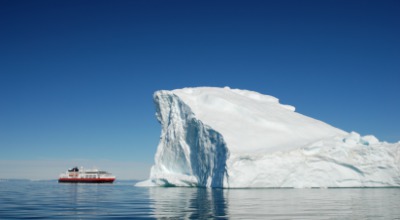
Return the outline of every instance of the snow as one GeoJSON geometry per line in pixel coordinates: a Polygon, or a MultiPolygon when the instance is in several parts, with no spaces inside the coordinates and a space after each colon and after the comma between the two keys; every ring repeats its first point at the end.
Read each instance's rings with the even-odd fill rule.
{"type": "Polygon", "coordinates": [[[153,95],[156,106],[156,115],[162,127],[162,131],[155,159],[155,165],[151,168],[150,179],[137,185],[142,186],[197,186],[234,188],[239,187],[294,187],[298,188],[313,187],[355,187],[400,186],[400,143],[392,144],[381,142],[372,135],[362,136],[355,132],[348,133],[318,120],[297,113],[294,106],[280,104],[277,98],[251,91],[226,88],[199,87],[179,89],[171,91],[158,91],[153,95]]]}

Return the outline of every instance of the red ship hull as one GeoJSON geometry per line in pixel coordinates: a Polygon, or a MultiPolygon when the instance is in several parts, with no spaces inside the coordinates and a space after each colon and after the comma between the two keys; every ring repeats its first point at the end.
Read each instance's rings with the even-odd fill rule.
{"type": "Polygon", "coordinates": [[[59,178],[58,181],[60,183],[113,183],[115,179],[116,178],[59,178]]]}

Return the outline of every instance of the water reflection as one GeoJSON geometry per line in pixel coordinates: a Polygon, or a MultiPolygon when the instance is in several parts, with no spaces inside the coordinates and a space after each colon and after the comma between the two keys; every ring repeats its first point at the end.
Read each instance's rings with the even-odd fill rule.
{"type": "Polygon", "coordinates": [[[114,191],[114,187],[110,185],[88,184],[59,184],[58,187],[59,187],[58,192],[60,192],[59,199],[53,199],[59,201],[63,208],[61,214],[66,215],[76,216],[80,218],[84,218],[90,216],[98,216],[107,215],[107,209],[103,208],[108,204],[113,206],[113,202],[112,200],[116,197],[114,191]]]}
{"type": "Polygon", "coordinates": [[[185,188],[165,188],[155,187],[149,189],[150,200],[152,200],[152,209],[156,218],[176,218],[207,219],[214,218],[225,219],[229,218],[238,219],[353,219],[397,219],[400,215],[400,188],[369,188],[359,189],[355,188],[341,189],[227,189],[185,188]]]}
{"type": "Polygon", "coordinates": [[[174,188],[176,187],[166,188],[155,187],[149,189],[149,193],[150,197],[153,201],[154,216],[157,218],[180,218],[201,219],[218,218],[222,219],[226,218],[227,203],[226,202],[224,193],[228,191],[221,189],[193,188],[174,188]]]}
{"type": "Polygon", "coordinates": [[[359,189],[353,188],[345,189],[255,189],[251,190],[247,189],[230,190],[226,199],[229,201],[229,216],[233,216],[237,218],[256,218],[260,219],[264,218],[283,219],[346,219],[350,218],[355,219],[391,219],[400,217],[400,210],[397,208],[400,207],[400,190],[397,188],[378,188],[374,189],[368,188],[359,189]]]}
{"type": "Polygon", "coordinates": [[[164,219],[400,219],[400,188],[326,189],[218,189],[194,188],[166,188],[158,187],[150,188],[134,187],[130,185],[115,184],[109,185],[75,184],[61,184],[50,182],[25,182],[21,183],[0,183],[0,219],[23,219],[27,218],[46,219],[145,219],[153,218],[164,219]]]}

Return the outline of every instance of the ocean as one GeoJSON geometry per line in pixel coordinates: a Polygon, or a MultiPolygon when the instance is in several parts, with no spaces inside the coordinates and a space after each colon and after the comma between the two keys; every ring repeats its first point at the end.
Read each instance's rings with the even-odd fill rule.
{"type": "Polygon", "coordinates": [[[222,189],[163,187],[142,188],[134,186],[134,182],[124,181],[117,181],[113,184],[75,184],[59,183],[55,181],[0,181],[0,219],[400,219],[400,188],[359,188],[315,189],[222,189]]]}

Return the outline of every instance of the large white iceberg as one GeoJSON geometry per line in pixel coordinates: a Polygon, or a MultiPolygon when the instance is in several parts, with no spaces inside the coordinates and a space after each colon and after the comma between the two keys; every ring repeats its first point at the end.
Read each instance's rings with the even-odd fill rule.
{"type": "Polygon", "coordinates": [[[281,104],[277,98],[251,91],[226,88],[198,87],[200,88],[187,88],[170,91],[157,91],[154,95],[157,118],[163,127],[155,159],[155,165],[152,167],[149,180],[136,184],[140,186],[191,186],[235,188],[240,187],[372,187],[400,186],[400,143],[391,144],[380,141],[373,136],[361,136],[354,132],[348,133],[322,122],[295,112],[295,107],[281,104]]]}

